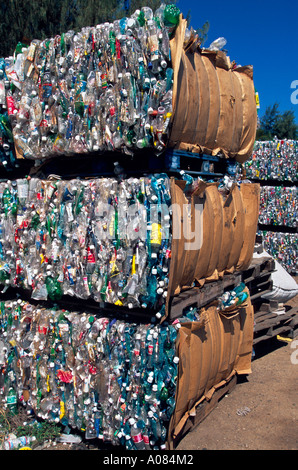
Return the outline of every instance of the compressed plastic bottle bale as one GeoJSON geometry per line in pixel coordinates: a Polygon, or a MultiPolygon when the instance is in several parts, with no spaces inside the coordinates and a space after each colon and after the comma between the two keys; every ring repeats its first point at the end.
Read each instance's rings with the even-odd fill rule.
{"type": "MultiPolygon", "coordinates": [[[[178,362],[176,355],[177,326],[135,323],[100,316],[84,312],[75,312],[57,308],[43,308],[21,300],[1,303],[0,330],[0,358],[4,361],[10,358],[7,369],[1,367],[0,384],[5,383],[5,393],[9,392],[13,383],[18,387],[13,391],[15,400],[17,395],[25,407],[30,408],[43,420],[68,426],[85,432],[86,439],[99,439],[117,445],[122,445],[129,449],[164,449],[167,436],[167,427],[175,408],[175,395],[177,382],[178,362]],[[19,356],[25,351],[27,360],[26,368],[24,361],[19,362],[19,356]],[[29,396],[25,402],[21,400],[25,388],[29,396]],[[14,312],[18,312],[18,322],[12,322],[14,312]],[[149,436],[153,436],[154,442],[149,441],[149,436]]],[[[6,402],[6,396],[1,389],[0,398],[1,402],[6,402]]]]}
{"type": "Polygon", "coordinates": [[[41,300],[60,300],[64,294],[83,299],[89,299],[132,308],[144,306],[148,309],[159,310],[165,302],[166,297],[171,256],[171,197],[168,175],[162,174],[141,178],[117,179],[111,178],[96,178],[88,180],[41,180],[34,178],[21,178],[11,182],[1,183],[3,195],[0,210],[0,228],[2,232],[0,242],[2,261],[0,268],[0,280],[2,284],[31,290],[32,299],[41,300]]]}
{"type": "Polygon", "coordinates": [[[167,5],[165,9],[160,9],[154,14],[150,8],[144,7],[134,13],[131,17],[104,23],[93,27],[85,27],[77,32],[71,31],[43,41],[32,40],[29,48],[16,51],[16,62],[8,65],[7,72],[9,79],[17,85],[9,98],[11,105],[11,122],[17,154],[30,159],[45,159],[55,155],[79,154],[96,151],[123,151],[127,153],[142,148],[150,148],[158,153],[165,149],[172,106],[171,98],[172,82],[169,37],[173,33],[179,22],[179,10],[173,5],[167,5]]]}

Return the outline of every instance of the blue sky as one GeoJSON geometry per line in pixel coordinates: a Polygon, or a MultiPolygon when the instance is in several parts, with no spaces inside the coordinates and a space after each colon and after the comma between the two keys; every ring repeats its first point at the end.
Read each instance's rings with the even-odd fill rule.
{"type": "Polygon", "coordinates": [[[244,1],[238,0],[213,0],[209,1],[187,0],[178,0],[177,4],[185,18],[189,10],[191,14],[191,25],[195,29],[199,28],[208,20],[210,24],[208,36],[205,46],[209,45],[212,41],[221,36],[225,37],[227,41],[226,48],[230,59],[242,65],[254,65],[254,81],[255,87],[259,94],[260,102],[259,117],[263,115],[267,106],[278,103],[280,111],[293,110],[298,124],[298,104],[291,104],[291,95],[296,90],[291,88],[292,82],[296,80],[298,86],[298,4],[297,0],[292,1],[286,0],[257,0],[244,1]]]}

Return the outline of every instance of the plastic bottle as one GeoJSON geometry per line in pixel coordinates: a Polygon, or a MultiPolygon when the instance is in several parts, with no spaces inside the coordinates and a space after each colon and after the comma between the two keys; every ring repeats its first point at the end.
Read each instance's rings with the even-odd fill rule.
{"type": "Polygon", "coordinates": [[[158,71],[157,66],[158,68],[159,53],[158,34],[156,25],[155,21],[151,19],[147,21],[147,25],[149,34],[148,40],[148,44],[150,52],[150,58],[152,62],[152,69],[153,73],[157,73],[158,71]]]}
{"type": "Polygon", "coordinates": [[[227,41],[225,38],[221,37],[218,38],[212,42],[208,48],[208,50],[220,51],[218,50],[220,50],[226,45],[227,41]]]}
{"type": "Polygon", "coordinates": [[[3,442],[2,449],[5,450],[19,450],[23,447],[29,447],[35,440],[36,442],[36,437],[34,436],[20,436],[22,437],[8,439],[3,442]]]}
{"type": "Polygon", "coordinates": [[[160,251],[162,240],[161,215],[159,211],[156,216],[158,217],[154,216],[152,218],[151,228],[150,235],[150,248],[151,258],[156,259],[157,259],[158,256],[160,251]]]}
{"type": "Polygon", "coordinates": [[[178,7],[177,7],[173,4],[169,4],[165,6],[165,7],[163,15],[163,20],[164,24],[168,31],[169,35],[173,34],[174,31],[179,23],[180,11],[178,7]]]}
{"type": "Polygon", "coordinates": [[[10,387],[6,398],[7,407],[10,413],[14,415],[16,415],[18,412],[17,399],[17,394],[13,387],[10,387]]]}
{"type": "MultiPolygon", "coordinates": [[[[150,440],[149,427],[149,421],[147,417],[145,422],[142,422],[141,432],[145,448],[145,450],[151,450],[150,440]]],[[[140,428],[139,422],[138,420],[138,425],[140,428]]]]}
{"type": "Polygon", "coordinates": [[[6,94],[6,103],[8,116],[10,120],[11,126],[13,127],[16,125],[17,121],[17,113],[18,111],[16,105],[15,100],[11,91],[12,90],[8,90],[6,94]]]}
{"type": "Polygon", "coordinates": [[[153,308],[155,304],[157,296],[157,279],[155,274],[151,274],[148,278],[147,285],[147,295],[143,297],[141,297],[142,301],[142,304],[141,304],[143,308],[153,308]]]}
{"type": "Polygon", "coordinates": [[[190,175],[186,174],[184,170],[181,170],[180,172],[180,176],[181,174],[183,180],[187,182],[186,183],[184,190],[184,193],[188,193],[190,191],[193,184],[193,179],[190,175]]]}
{"type": "Polygon", "coordinates": [[[162,429],[161,424],[158,417],[156,413],[155,413],[151,410],[149,410],[148,413],[148,419],[150,424],[150,428],[155,439],[157,442],[160,438],[162,433],[162,429]]]}
{"type": "Polygon", "coordinates": [[[146,447],[143,438],[142,432],[140,428],[138,428],[137,424],[134,419],[130,419],[131,429],[131,436],[134,444],[137,450],[146,450],[146,447]]]}

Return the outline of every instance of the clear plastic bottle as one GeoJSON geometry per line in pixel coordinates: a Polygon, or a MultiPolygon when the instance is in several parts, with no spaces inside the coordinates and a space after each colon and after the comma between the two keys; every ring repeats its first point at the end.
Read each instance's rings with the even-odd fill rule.
{"type": "Polygon", "coordinates": [[[224,37],[220,37],[218,38],[212,42],[208,48],[208,50],[218,51],[220,50],[226,45],[227,41],[224,37]]]}
{"type": "Polygon", "coordinates": [[[132,419],[134,418],[130,419],[131,429],[131,435],[134,445],[135,446],[137,450],[146,450],[146,447],[143,438],[142,431],[138,426],[134,419],[132,419]]]}
{"type": "Polygon", "coordinates": [[[4,450],[18,450],[24,447],[29,447],[35,440],[36,442],[36,437],[34,436],[21,436],[21,437],[9,439],[5,440],[2,446],[3,451],[4,450]]]}
{"type": "Polygon", "coordinates": [[[158,37],[158,33],[156,24],[154,20],[148,20],[147,23],[148,30],[149,34],[148,39],[148,45],[150,52],[150,57],[152,64],[152,69],[153,73],[157,73],[158,72],[159,50],[158,37]]]}

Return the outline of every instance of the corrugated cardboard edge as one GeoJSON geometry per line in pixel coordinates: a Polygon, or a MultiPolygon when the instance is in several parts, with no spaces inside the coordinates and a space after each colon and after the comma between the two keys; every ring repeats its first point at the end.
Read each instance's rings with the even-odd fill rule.
{"type": "Polygon", "coordinates": [[[183,18],[182,12],[180,15],[178,27],[176,29],[174,37],[170,40],[171,58],[173,69],[173,91],[172,106],[173,110],[172,115],[176,114],[175,113],[177,95],[178,81],[178,76],[183,49],[184,40],[187,24],[187,20],[183,18]]]}
{"type": "Polygon", "coordinates": [[[256,183],[249,184],[240,184],[240,192],[242,199],[242,203],[244,210],[244,232],[243,243],[241,251],[239,255],[237,266],[237,270],[244,270],[248,268],[251,262],[253,255],[256,235],[258,223],[260,199],[260,184],[256,183]]]}

